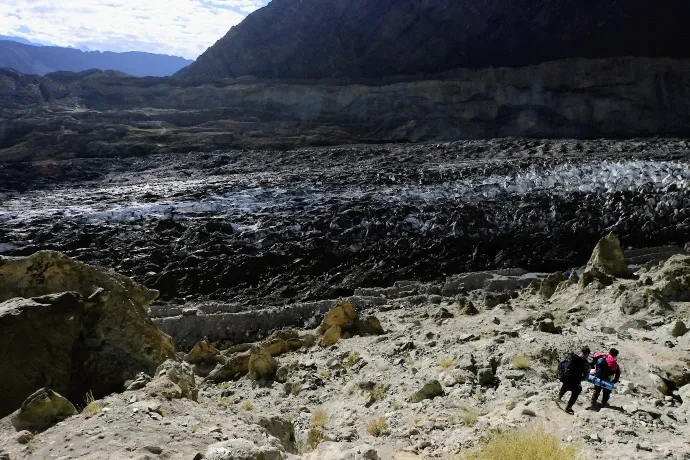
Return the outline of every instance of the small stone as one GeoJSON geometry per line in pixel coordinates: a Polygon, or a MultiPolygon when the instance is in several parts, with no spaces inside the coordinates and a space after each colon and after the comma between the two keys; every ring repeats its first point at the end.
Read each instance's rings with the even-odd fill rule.
{"type": "Polygon", "coordinates": [[[504,376],[506,379],[516,381],[522,380],[525,377],[525,373],[521,371],[516,370],[512,370],[507,372],[504,376]]]}
{"type": "Polygon", "coordinates": [[[532,417],[536,417],[536,414],[534,410],[528,408],[524,408],[521,412],[523,416],[524,415],[532,417]]]}
{"type": "Polygon", "coordinates": [[[499,318],[497,317],[493,317],[492,322],[493,324],[500,325],[501,322],[499,318]]]}
{"type": "Polygon", "coordinates": [[[144,449],[155,455],[160,455],[163,451],[164,450],[160,447],[158,446],[145,446],[144,449]]]}
{"type": "Polygon", "coordinates": [[[589,439],[594,442],[601,442],[602,440],[600,436],[596,433],[589,435],[589,439]]]}
{"type": "Polygon", "coordinates": [[[34,436],[30,431],[26,430],[23,430],[18,433],[17,434],[15,440],[20,444],[26,444],[33,440],[34,436]]]}
{"type": "Polygon", "coordinates": [[[639,450],[643,450],[648,452],[652,452],[653,450],[653,448],[647,443],[637,443],[636,445],[636,449],[639,450]]]}

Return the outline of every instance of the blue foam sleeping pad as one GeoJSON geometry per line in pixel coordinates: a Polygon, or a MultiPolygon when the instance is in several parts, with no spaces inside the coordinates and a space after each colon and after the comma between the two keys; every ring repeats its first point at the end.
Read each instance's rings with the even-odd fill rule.
{"type": "Polygon", "coordinates": [[[594,376],[590,375],[587,380],[591,383],[595,385],[611,391],[614,389],[614,384],[609,381],[603,380],[594,376]]]}

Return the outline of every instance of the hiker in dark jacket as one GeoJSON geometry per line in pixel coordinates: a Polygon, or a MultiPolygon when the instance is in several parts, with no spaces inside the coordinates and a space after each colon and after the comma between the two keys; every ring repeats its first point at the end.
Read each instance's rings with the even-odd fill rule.
{"type": "Polygon", "coordinates": [[[567,363],[560,377],[562,384],[558,398],[560,402],[567,391],[571,391],[571,395],[566,407],[565,411],[570,414],[574,414],[573,407],[582,391],[581,382],[588,377],[590,370],[590,364],[588,360],[591,350],[587,347],[583,347],[580,354],[573,353],[566,359],[567,363]]]}
{"type": "MultiPolygon", "coordinates": [[[[591,370],[591,374],[602,380],[611,382],[612,383],[617,383],[620,377],[621,371],[620,367],[617,362],[618,350],[612,347],[608,354],[597,353],[593,356],[594,360],[594,369],[591,370]]],[[[602,406],[607,406],[612,391],[595,385],[591,401],[592,407],[596,407],[599,396],[603,389],[602,406]]]]}

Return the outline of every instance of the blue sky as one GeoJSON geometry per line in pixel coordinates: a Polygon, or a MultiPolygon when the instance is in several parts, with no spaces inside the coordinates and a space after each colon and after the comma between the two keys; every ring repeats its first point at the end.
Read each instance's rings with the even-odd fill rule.
{"type": "Polygon", "coordinates": [[[0,5],[0,34],[24,38],[34,42],[92,50],[111,51],[143,51],[183,56],[193,60],[250,13],[267,4],[270,0],[1,0],[0,5]]]}

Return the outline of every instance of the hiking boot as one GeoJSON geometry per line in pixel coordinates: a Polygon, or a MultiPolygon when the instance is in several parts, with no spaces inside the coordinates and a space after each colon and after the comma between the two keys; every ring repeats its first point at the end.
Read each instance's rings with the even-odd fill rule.
{"type": "Polygon", "coordinates": [[[573,415],[574,413],[573,409],[570,407],[566,407],[565,412],[569,414],[573,415]]]}

